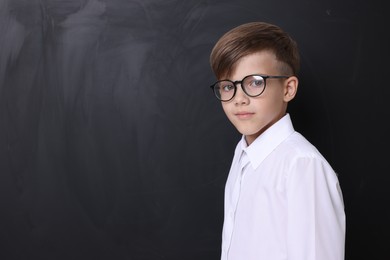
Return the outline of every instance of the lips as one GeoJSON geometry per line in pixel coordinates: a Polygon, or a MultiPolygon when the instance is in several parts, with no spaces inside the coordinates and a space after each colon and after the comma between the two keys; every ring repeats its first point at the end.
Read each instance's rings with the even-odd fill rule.
{"type": "Polygon", "coordinates": [[[251,112],[242,111],[240,112],[235,113],[235,116],[239,118],[240,119],[246,119],[250,118],[255,114],[251,112]]]}

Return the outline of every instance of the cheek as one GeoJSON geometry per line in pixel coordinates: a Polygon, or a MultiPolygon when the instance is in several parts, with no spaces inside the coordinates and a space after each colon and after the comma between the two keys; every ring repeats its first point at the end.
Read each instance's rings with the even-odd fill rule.
{"type": "Polygon", "coordinates": [[[225,103],[220,103],[222,104],[222,108],[224,112],[228,117],[229,114],[229,106],[225,103]]]}
{"type": "Polygon", "coordinates": [[[283,106],[284,102],[284,96],[282,88],[278,89],[276,88],[271,90],[273,90],[273,92],[268,93],[267,97],[262,101],[264,101],[262,105],[263,107],[264,108],[273,111],[277,111],[283,106]]]}
{"type": "Polygon", "coordinates": [[[232,113],[234,113],[230,110],[232,110],[229,105],[228,103],[222,103],[222,107],[225,114],[229,120],[233,123],[234,117],[232,113]]]}

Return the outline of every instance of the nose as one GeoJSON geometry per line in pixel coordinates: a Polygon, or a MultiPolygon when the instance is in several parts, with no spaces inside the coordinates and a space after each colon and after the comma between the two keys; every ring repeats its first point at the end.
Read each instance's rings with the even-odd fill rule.
{"type": "Polygon", "coordinates": [[[236,85],[236,93],[234,98],[234,102],[236,105],[240,105],[244,104],[244,105],[249,103],[249,98],[245,93],[242,88],[242,86],[240,83],[236,85]]]}

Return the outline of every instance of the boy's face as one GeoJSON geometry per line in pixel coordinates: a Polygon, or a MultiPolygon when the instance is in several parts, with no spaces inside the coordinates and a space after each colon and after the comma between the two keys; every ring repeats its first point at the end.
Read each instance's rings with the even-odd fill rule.
{"type": "MultiPolygon", "coordinates": [[[[273,124],[285,115],[287,107],[287,103],[294,98],[297,89],[298,81],[294,76],[287,79],[278,79],[270,78],[266,79],[266,86],[265,90],[260,96],[254,97],[247,96],[243,91],[240,84],[237,87],[237,92],[233,99],[227,102],[222,102],[223,109],[228,118],[231,122],[241,134],[245,135],[246,142],[250,145],[257,137],[273,124]]],[[[269,51],[261,51],[244,57],[239,60],[235,70],[229,79],[233,81],[241,81],[245,76],[253,74],[269,75],[276,76],[281,74],[279,69],[280,65],[273,53],[269,51]]]]}

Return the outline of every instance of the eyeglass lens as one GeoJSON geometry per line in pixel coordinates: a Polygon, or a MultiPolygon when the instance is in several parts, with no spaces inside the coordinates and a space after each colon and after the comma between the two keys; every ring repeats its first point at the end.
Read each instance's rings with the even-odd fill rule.
{"type": "Polygon", "coordinates": [[[258,75],[252,75],[246,77],[240,82],[234,82],[227,80],[217,82],[214,86],[214,90],[215,94],[219,99],[223,101],[227,101],[233,98],[235,94],[236,90],[237,84],[241,83],[241,87],[248,96],[254,97],[260,95],[264,91],[265,85],[265,81],[263,77],[258,75]]]}

